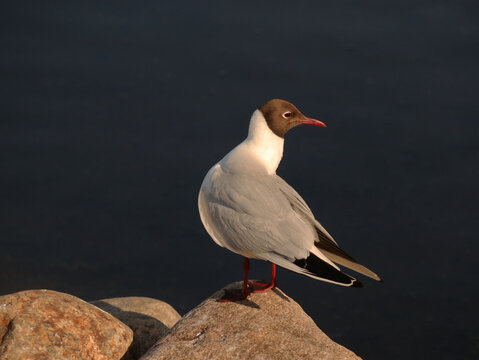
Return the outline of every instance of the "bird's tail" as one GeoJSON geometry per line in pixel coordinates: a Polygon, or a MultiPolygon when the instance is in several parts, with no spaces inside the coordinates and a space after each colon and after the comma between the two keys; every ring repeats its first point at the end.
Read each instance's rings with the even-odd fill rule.
{"type": "Polygon", "coordinates": [[[311,252],[307,258],[301,259],[297,259],[293,262],[292,262],[278,254],[268,253],[268,260],[278,265],[287,269],[307,276],[312,278],[331,283],[343,286],[352,287],[363,287],[363,284],[358,280],[344,273],[322,260],[311,252]]]}

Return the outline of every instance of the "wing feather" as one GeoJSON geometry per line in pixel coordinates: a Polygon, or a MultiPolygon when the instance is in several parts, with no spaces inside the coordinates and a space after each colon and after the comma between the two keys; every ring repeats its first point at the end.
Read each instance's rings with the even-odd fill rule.
{"type": "Polygon", "coordinates": [[[210,224],[216,228],[209,231],[210,235],[216,237],[215,241],[225,247],[240,254],[258,254],[270,252],[276,252],[291,261],[308,256],[316,238],[314,227],[308,223],[292,209],[289,201],[279,190],[274,177],[266,174],[250,174],[246,175],[224,171],[220,165],[210,171],[205,179],[200,194],[200,210],[208,214],[202,217],[210,218],[210,224]]]}
{"type": "Polygon", "coordinates": [[[316,227],[317,239],[314,244],[315,246],[331,260],[335,263],[346,267],[352,270],[372,278],[381,282],[381,278],[376,274],[359,263],[352,257],[339,247],[335,240],[332,237],[319,222],[315,219],[313,214],[305,202],[297,192],[288,184],[278,176],[276,176],[278,184],[282,193],[288,198],[293,208],[296,211],[308,221],[316,227]]]}

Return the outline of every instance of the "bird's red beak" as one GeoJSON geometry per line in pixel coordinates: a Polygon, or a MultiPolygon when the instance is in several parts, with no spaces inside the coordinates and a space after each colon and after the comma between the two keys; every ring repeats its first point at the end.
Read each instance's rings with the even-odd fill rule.
{"type": "Polygon", "coordinates": [[[328,127],[324,123],[318,120],[310,118],[306,118],[306,120],[301,120],[300,123],[306,125],[310,125],[320,127],[328,127]]]}

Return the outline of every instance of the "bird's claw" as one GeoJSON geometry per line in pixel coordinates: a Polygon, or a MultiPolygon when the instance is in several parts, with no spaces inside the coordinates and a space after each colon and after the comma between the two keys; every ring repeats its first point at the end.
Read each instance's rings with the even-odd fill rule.
{"type": "Polygon", "coordinates": [[[261,283],[250,281],[248,282],[248,286],[252,288],[251,293],[260,293],[265,292],[272,289],[276,287],[276,283],[275,282],[269,283],[261,283]]]}

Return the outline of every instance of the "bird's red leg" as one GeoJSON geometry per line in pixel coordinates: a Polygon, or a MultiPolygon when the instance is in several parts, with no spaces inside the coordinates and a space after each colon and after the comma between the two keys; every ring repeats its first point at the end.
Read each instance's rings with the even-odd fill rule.
{"type": "Polygon", "coordinates": [[[243,286],[242,293],[238,294],[230,290],[225,290],[225,295],[220,299],[216,301],[220,302],[231,302],[245,300],[251,292],[248,287],[249,287],[248,276],[250,267],[250,263],[248,258],[244,256],[243,263],[244,275],[243,282],[243,286]]]}
{"type": "Polygon", "coordinates": [[[272,279],[271,284],[272,282],[274,288],[275,287],[277,286],[276,281],[276,264],[272,263],[272,279]]]}
{"type": "Polygon", "coordinates": [[[271,283],[262,283],[250,282],[253,288],[253,293],[263,292],[267,291],[276,287],[276,264],[272,263],[272,276],[271,283]]]}
{"type": "Polygon", "coordinates": [[[245,298],[249,295],[248,284],[248,276],[250,267],[250,263],[248,258],[246,257],[242,257],[244,258],[243,265],[244,270],[243,289],[243,294],[245,297],[245,298]]]}

